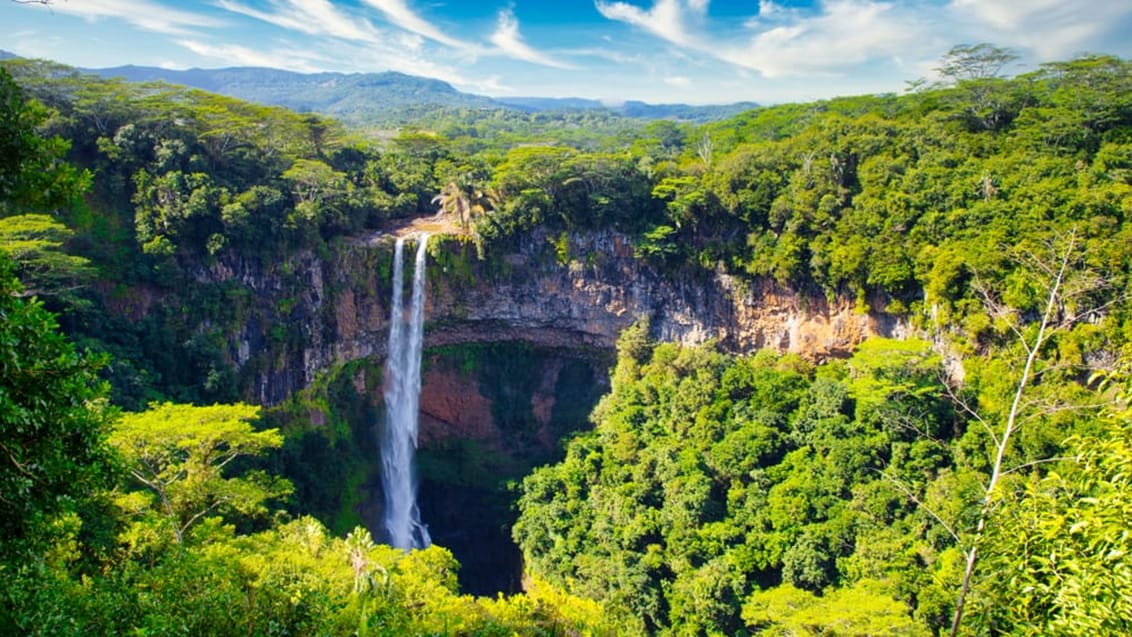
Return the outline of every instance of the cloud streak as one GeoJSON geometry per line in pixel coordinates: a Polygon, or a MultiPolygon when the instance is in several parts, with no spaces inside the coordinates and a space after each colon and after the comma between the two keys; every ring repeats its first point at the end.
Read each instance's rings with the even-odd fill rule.
{"type": "Polygon", "coordinates": [[[348,16],[338,10],[327,0],[274,0],[270,3],[274,11],[262,11],[231,0],[219,0],[216,5],[229,11],[269,23],[282,28],[312,35],[330,35],[356,41],[376,41],[379,37],[379,33],[368,21],[348,16]]]}
{"type": "Polygon", "coordinates": [[[960,23],[967,22],[982,30],[983,39],[997,43],[1033,49],[1039,57],[1047,60],[1069,56],[1097,46],[1102,35],[1112,33],[1117,37],[1128,37],[1119,33],[1121,21],[1127,26],[1132,9],[1132,4],[1125,0],[1102,2],[1091,0],[1029,0],[1025,2],[1014,2],[1010,0],[952,0],[948,7],[951,16],[960,23]]]}
{"type": "Polygon", "coordinates": [[[500,10],[496,31],[490,36],[490,42],[496,46],[498,50],[510,57],[532,63],[562,69],[575,69],[576,67],[554,59],[528,45],[520,35],[518,21],[511,9],[500,10]]]}
{"type": "Polygon", "coordinates": [[[679,0],[656,0],[651,9],[647,11],[626,2],[608,2],[597,0],[595,5],[600,14],[608,19],[622,22],[635,26],[672,43],[686,47],[698,48],[698,44],[685,27],[688,20],[688,13],[703,13],[707,7],[707,1],[688,0],[690,12],[685,10],[685,5],[679,0]]]}
{"type": "Polygon", "coordinates": [[[472,44],[451,36],[442,29],[421,17],[408,6],[404,0],[363,0],[365,4],[383,13],[392,24],[402,29],[421,36],[427,39],[458,49],[473,50],[477,48],[472,44]]]}
{"type": "Polygon", "coordinates": [[[709,2],[702,0],[655,0],[648,10],[623,2],[596,1],[596,7],[605,18],[637,27],[681,49],[758,72],[765,78],[838,73],[849,67],[880,58],[894,57],[917,46],[922,36],[922,27],[906,12],[900,11],[894,4],[875,0],[826,0],[818,5],[818,12],[788,8],[769,0],[760,0],[758,14],[746,21],[742,32],[706,31],[709,2]],[[692,31],[690,25],[697,25],[702,30],[692,31]]]}
{"type": "Polygon", "coordinates": [[[754,32],[745,43],[722,47],[716,50],[717,57],[732,64],[757,71],[765,77],[774,78],[796,75],[840,73],[852,67],[878,59],[893,58],[916,51],[925,38],[923,27],[909,14],[903,13],[893,4],[868,0],[831,0],[824,3],[819,14],[807,16],[764,0],[760,5],[760,17],[769,16],[769,20],[751,20],[747,26],[754,32]]]}
{"type": "Polygon", "coordinates": [[[92,20],[106,18],[114,18],[123,20],[143,30],[170,35],[186,35],[199,28],[211,28],[223,26],[223,22],[214,18],[197,13],[170,8],[147,0],[84,0],[71,2],[53,3],[50,8],[58,13],[78,16],[92,20]]]}
{"type": "Polygon", "coordinates": [[[201,56],[225,61],[226,65],[276,68],[305,73],[316,72],[325,60],[315,55],[297,56],[293,50],[281,51],[267,51],[231,44],[212,44],[190,39],[177,40],[178,44],[201,56]]]}

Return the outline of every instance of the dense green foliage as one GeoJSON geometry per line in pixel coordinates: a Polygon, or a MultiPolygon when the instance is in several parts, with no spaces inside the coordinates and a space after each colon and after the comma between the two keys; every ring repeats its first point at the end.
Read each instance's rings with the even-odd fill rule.
{"type": "Polygon", "coordinates": [[[623,335],[613,390],[594,413],[595,431],[571,442],[563,463],[538,470],[525,480],[515,534],[534,573],[630,611],[649,632],[673,627],[677,633],[719,632],[730,635],[744,626],[739,614],[744,600],[754,589],[783,582],[813,592],[866,579],[891,599],[923,594],[934,585],[923,566],[946,545],[920,534],[925,516],[899,491],[902,484],[922,495],[929,483],[952,469],[954,462],[939,439],[951,437],[958,420],[937,384],[937,361],[921,343],[877,342],[846,363],[815,369],[797,358],[768,355],[734,358],[706,348],[691,349],[646,343],[640,328],[623,335]],[[903,425],[914,416],[919,430],[903,425]]]}
{"type": "Polygon", "coordinates": [[[1112,58],[1090,57],[1048,66],[1012,80],[982,79],[906,95],[850,98],[760,109],[706,127],[702,133],[638,139],[620,171],[610,159],[552,149],[515,149],[494,169],[491,184],[505,194],[503,207],[480,221],[479,230],[489,239],[548,223],[567,229],[611,226],[639,232],[640,254],[666,266],[686,265],[773,278],[786,285],[857,294],[862,301],[881,293],[892,313],[934,309],[941,320],[958,325],[974,311],[971,280],[998,281],[1015,271],[1011,249],[1024,254],[1077,226],[1094,262],[1119,290],[1126,284],[1130,184],[1128,131],[1132,121],[1132,73],[1127,62],[1112,58]],[[539,169],[548,160],[555,170],[539,169]],[[997,110],[983,114],[991,101],[997,110]]]}
{"type": "Polygon", "coordinates": [[[78,502],[112,482],[113,462],[105,437],[111,413],[103,399],[106,390],[97,373],[105,361],[78,353],[72,344],[58,331],[55,319],[38,301],[20,299],[21,288],[6,257],[0,253],[0,534],[4,539],[0,557],[10,557],[28,542],[33,542],[54,517],[74,510],[78,502]]]}
{"type": "MultiPolygon", "coordinates": [[[[746,628],[771,634],[935,634],[948,627],[962,572],[959,551],[973,522],[995,446],[981,423],[997,421],[996,410],[1009,400],[1017,374],[994,360],[970,360],[968,384],[958,404],[943,381],[942,361],[924,342],[869,340],[849,360],[814,367],[794,357],[767,353],[735,358],[712,348],[649,343],[639,326],[622,335],[612,391],[593,413],[595,431],[573,438],[561,463],[541,468],[524,480],[515,534],[531,572],[581,595],[601,600],[641,632],[672,634],[734,634],[746,628]],[[959,404],[982,411],[978,421],[959,404]]],[[[1122,591],[1132,540],[1122,525],[1123,454],[1128,422],[1115,423],[1108,442],[1064,441],[1065,432],[1096,432],[1095,398],[1049,375],[1027,397],[1044,408],[1029,414],[1022,443],[1010,450],[1011,466],[1020,467],[996,496],[1011,501],[1008,514],[993,518],[994,536],[982,549],[995,555],[980,583],[975,624],[1014,634],[1045,634],[1056,628],[1077,635],[1084,625],[1117,635],[1130,619],[1122,591]],[[1103,612],[1089,599],[1117,596],[1103,612]]]]}
{"type": "MultiPolygon", "coordinates": [[[[134,84],[79,75],[70,69],[42,62],[5,61],[26,91],[45,105],[20,110],[38,112],[41,132],[71,140],[70,158],[98,174],[90,207],[59,208],[59,219],[76,234],[65,244],[117,285],[94,300],[97,307],[132,305],[154,296],[161,300],[141,325],[102,309],[66,328],[138,368],[114,368],[111,378],[116,398],[136,408],[153,399],[234,400],[219,390],[225,378],[244,385],[257,365],[234,370],[221,342],[253,316],[279,331],[274,357],[284,356],[296,337],[287,316],[263,313],[238,286],[203,285],[185,274],[213,264],[252,259],[266,264],[408,216],[444,209],[470,226],[482,255],[499,254],[536,226],[566,232],[611,228],[631,235],[640,256],[663,269],[721,270],[747,278],[768,277],[795,288],[849,296],[918,322],[943,324],[977,348],[992,336],[977,286],[1009,287],[1013,307],[1031,311],[1041,297],[1015,280],[1020,260],[1075,228],[1089,264],[1117,295],[1128,288],[1127,216],[1132,195],[1128,133],[1132,118],[1129,63],[1099,55],[1053,64],[1009,80],[994,76],[996,49],[968,47],[944,61],[951,82],[905,95],[843,98],[818,103],[760,108],[698,128],[665,120],[624,128],[601,126],[585,111],[557,119],[544,114],[420,113],[412,128],[382,140],[354,137],[330,120],[162,84],[134,84]],[[162,362],[170,349],[189,365],[162,362]],[[206,309],[183,321],[179,308],[206,309]]],[[[72,275],[57,285],[69,292],[77,278],[72,275]]],[[[1122,310],[1107,315],[1122,323],[1122,310]]]]}
{"type": "Polygon", "coordinates": [[[978,598],[981,605],[973,616],[981,630],[1016,634],[1049,635],[1114,635],[1132,632],[1132,561],[1128,521],[1132,515],[1132,414],[1129,401],[1132,395],[1125,370],[1114,378],[1119,383],[1116,407],[1108,412],[1105,427],[1097,433],[1073,437],[1066,444],[1077,465],[1070,470],[1035,477],[1008,496],[1002,516],[994,521],[989,539],[990,559],[978,598]]]}

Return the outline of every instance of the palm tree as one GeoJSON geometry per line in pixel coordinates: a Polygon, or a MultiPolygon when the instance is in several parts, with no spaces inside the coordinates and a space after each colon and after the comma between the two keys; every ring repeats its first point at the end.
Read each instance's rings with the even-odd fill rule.
{"type": "Polygon", "coordinates": [[[471,221],[476,217],[497,209],[500,204],[500,198],[498,193],[495,189],[490,187],[483,189],[476,186],[466,174],[448,182],[437,196],[432,199],[432,203],[439,205],[439,212],[443,214],[455,214],[459,219],[462,229],[467,232],[471,221]]]}
{"type": "Polygon", "coordinates": [[[448,182],[437,196],[432,199],[432,204],[439,204],[440,212],[444,214],[457,214],[463,229],[467,232],[469,219],[471,212],[471,199],[465,187],[456,180],[448,182]]]}

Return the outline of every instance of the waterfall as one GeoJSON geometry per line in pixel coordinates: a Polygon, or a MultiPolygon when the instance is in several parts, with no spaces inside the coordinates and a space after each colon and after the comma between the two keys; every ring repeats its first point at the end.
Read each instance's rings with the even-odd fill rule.
{"type": "Polygon", "coordinates": [[[405,318],[403,303],[403,266],[404,238],[397,238],[394,254],[390,327],[385,372],[384,395],[386,410],[386,421],[382,433],[381,446],[382,474],[385,505],[384,523],[388,532],[390,545],[404,550],[427,547],[431,542],[426,526],[421,521],[416,499],[416,478],[414,472],[413,459],[417,443],[421,354],[423,339],[423,319],[427,234],[418,235],[408,322],[405,318]]]}

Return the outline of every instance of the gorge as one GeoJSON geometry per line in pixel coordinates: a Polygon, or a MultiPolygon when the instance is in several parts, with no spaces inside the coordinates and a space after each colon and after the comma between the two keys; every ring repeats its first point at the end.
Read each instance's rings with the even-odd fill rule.
{"type": "MultiPolygon", "coordinates": [[[[796,293],[767,280],[751,282],[721,273],[666,272],[635,256],[630,239],[614,232],[566,234],[567,259],[558,250],[562,237],[540,232],[522,239],[506,254],[480,261],[473,245],[457,236],[439,234],[426,243],[431,266],[419,281],[426,293],[420,404],[421,511],[434,541],[452,550],[462,564],[461,583],[465,591],[487,594],[518,591],[521,562],[508,533],[513,514],[508,484],[561,454],[561,441],[572,432],[588,428],[588,414],[608,387],[615,341],[622,329],[644,319],[655,338],[692,344],[715,340],[726,350],[745,353],[766,347],[819,360],[844,356],[870,335],[899,336],[910,330],[901,320],[878,309],[864,311],[853,300],[796,293]]],[[[398,317],[398,248],[408,237],[382,233],[338,244],[331,255],[300,254],[289,263],[217,262],[193,271],[198,284],[246,289],[247,319],[226,335],[230,355],[263,403],[279,405],[327,377],[348,376],[342,381],[376,412],[386,411],[403,398],[388,391],[402,382],[387,366],[383,382],[373,385],[376,368],[352,364],[369,360],[379,364],[394,355],[392,334],[401,328],[387,317],[398,317]],[[272,339],[269,333],[278,324],[302,332],[288,339],[272,339]]],[[[386,484],[405,484],[385,467],[382,481],[370,473],[359,493],[358,510],[371,528],[389,529],[395,546],[419,545],[425,529],[405,511],[393,514],[386,484]],[[400,537],[390,529],[391,515],[400,521],[400,537]]],[[[314,401],[305,414],[314,424],[334,419],[334,401],[314,401]]],[[[409,444],[382,438],[381,447],[409,444]]],[[[419,242],[416,256],[424,259],[424,244],[419,242]]]]}

